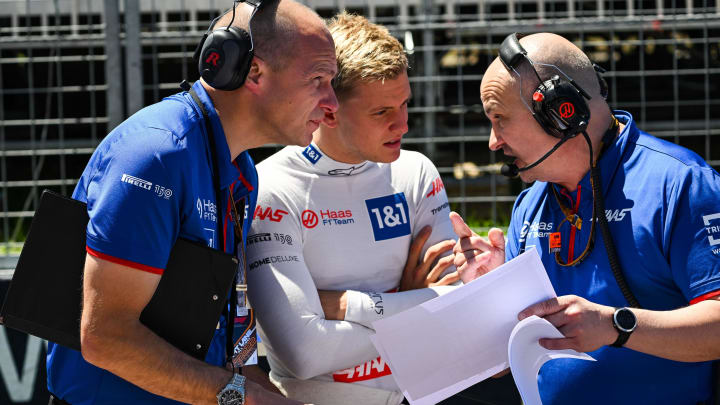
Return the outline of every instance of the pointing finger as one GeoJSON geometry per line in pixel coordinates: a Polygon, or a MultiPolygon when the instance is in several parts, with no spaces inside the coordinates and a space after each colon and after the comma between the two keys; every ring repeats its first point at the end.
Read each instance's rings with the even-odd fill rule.
{"type": "Polygon", "coordinates": [[[473,232],[472,231],[465,222],[460,215],[455,212],[451,212],[449,215],[453,228],[454,232],[461,238],[473,236],[473,232]]]}

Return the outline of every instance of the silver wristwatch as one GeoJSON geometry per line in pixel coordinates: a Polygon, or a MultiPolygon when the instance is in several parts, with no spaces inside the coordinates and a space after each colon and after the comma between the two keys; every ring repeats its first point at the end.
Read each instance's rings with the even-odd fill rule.
{"type": "Polygon", "coordinates": [[[218,405],[245,405],[245,384],[246,378],[243,376],[235,373],[232,378],[228,383],[217,395],[217,401],[218,405]]]}

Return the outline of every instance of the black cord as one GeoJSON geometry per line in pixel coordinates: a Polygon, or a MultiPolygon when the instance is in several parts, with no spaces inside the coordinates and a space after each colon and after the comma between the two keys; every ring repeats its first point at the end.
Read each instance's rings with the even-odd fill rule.
{"type": "MultiPolygon", "coordinates": [[[[224,220],[221,207],[222,203],[219,175],[219,168],[214,135],[209,117],[205,108],[195,91],[191,88],[189,92],[191,96],[202,112],[208,138],[213,170],[213,185],[215,190],[216,200],[216,210],[218,221],[218,234],[219,250],[225,252],[225,242],[222,224],[224,220]]],[[[233,350],[233,333],[236,310],[237,293],[235,287],[237,283],[237,275],[236,273],[230,294],[230,302],[226,306],[225,317],[226,315],[226,354],[229,362],[232,362],[233,350]]]]}
{"type": "Polygon", "coordinates": [[[600,176],[599,170],[593,161],[593,150],[591,141],[586,131],[581,131],[588,145],[590,154],[591,182],[594,197],[593,202],[595,209],[596,217],[592,219],[598,223],[606,250],[610,266],[616,281],[622,293],[630,307],[641,308],[640,304],[631,291],[622,272],[621,266],[608,224],[605,212],[604,197],[602,191],[600,176]]]}
{"type": "Polygon", "coordinates": [[[233,1],[232,12],[232,17],[230,22],[226,28],[226,31],[229,31],[234,21],[236,11],[235,10],[236,7],[239,1],[240,0],[235,0],[233,1]]]}

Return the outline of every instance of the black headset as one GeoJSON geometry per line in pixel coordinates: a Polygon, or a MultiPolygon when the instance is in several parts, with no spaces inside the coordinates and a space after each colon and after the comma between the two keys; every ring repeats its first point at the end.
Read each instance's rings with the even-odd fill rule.
{"type": "MultiPolygon", "coordinates": [[[[519,168],[513,164],[504,164],[500,173],[509,177],[516,177],[520,172],[532,169],[546,159],[568,140],[587,130],[590,117],[590,110],[586,100],[592,99],[573,79],[556,66],[534,62],[527,55],[527,51],[520,45],[517,32],[507,36],[500,46],[499,56],[506,69],[511,73],[515,73],[520,79],[520,97],[534,118],[545,132],[552,136],[560,139],[553,148],[539,159],[523,168],[519,168]],[[527,60],[540,83],[533,93],[532,98],[532,107],[530,107],[522,94],[522,76],[516,68],[521,64],[523,60],[527,60]],[[552,67],[562,75],[554,75],[546,80],[541,79],[535,67],[536,63],[540,65],[552,67]]],[[[605,70],[593,63],[594,68],[600,85],[600,91],[603,98],[607,97],[607,84],[601,75],[605,70]]]]}
{"type": "Polygon", "coordinates": [[[231,25],[235,17],[235,6],[242,1],[234,0],[232,9],[233,17],[227,27],[214,28],[215,24],[224,14],[214,19],[195,50],[194,58],[198,60],[198,69],[201,77],[212,87],[216,89],[229,91],[238,89],[242,86],[248,74],[254,54],[254,44],[250,25],[255,14],[262,6],[263,0],[247,0],[243,1],[254,7],[248,23],[248,31],[231,25]]]}
{"type": "Polygon", "coordinates": [[[516,69],[524,59],[528,61],[540,83],[533,93],[532,98],[532,107],[529,107],[521,93],[521,98],[543,130],[552,136],[562,139],[571,138],[576,136],[587,128],[590,117],[590,110],[586,101],[592,99],[574,80],[555,65],[547,65],[532,61],[527,55],[527,51],[520,45],[517,32],[506,37],[500,47],[499,56],[506,68],[511,73],[515,72],[522,81],[522,77],[516,69]],[[562,75],[554,75],[546,80],[541,79],[535,67],[535,63],[552,67],[562,75]]]}

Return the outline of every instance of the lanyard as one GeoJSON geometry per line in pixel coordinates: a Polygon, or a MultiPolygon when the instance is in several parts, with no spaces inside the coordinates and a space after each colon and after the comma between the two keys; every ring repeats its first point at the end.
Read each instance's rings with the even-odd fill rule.
{"type": "MultiPolygon", "coordinates": [[[[559,245],[554,249],[555,253],[555,259],[557,264],[564,267],[574,266],[582,262],[592,250],[594,246],[595,231],[596,217],[596,204],[593,204],[591,222],[590,236],[584,250],[577,258],[573,259],[569,257],[567,263],[561,258],[559,245]]],[[[582,226],[582,220],[579,215],[564,204],[559,196],[553,184],[549,185],[555,198],[565,217],[557,226],[555,234],[559,236],[560,227],[567,221],[570,225],[580,231],[582,226]]],[[[619,121],[612,115],[612,120],[610,125],[603,137],[600,143],[601,152],[596,159],[592,161],[591,170],[597,170],[597,162],[605,151],[607,146],[617,134],[617,130],[619,127],[619,121]]],[[[596,188],[593,176],[590,177],[593,200],[597,199],[596,192],[596,188]]],[[[603,211],[597,215],[604,215],[603,211]]],[[[602,189],[597,191],[601,193],[602,189]]],[[[589,152],[592,153],[592,148],[589,152]]]]}
{"type": "MultiPolygon", "coordinates": [[[[189,93],[202,112],[211,155],[213,174],[213,183],[216,201],[216,205],[218,208],[222,205],[219,168],[217,155],[214,134],[210,120],[204,105],[193,88],[189,88],[189,93]]],[[[225,316],[226,322],[226,354],[229,362],[232,362],[233,348],[233,334],[234,322],[236,315],[237,299],[238,289],[242,287],[237,284],[238,278],[236,273],[233,284],[236,287],[231,289],[230,295],[230,299],[226,308],[225,316]]],[[[244,246],[242,237],[243,233],[242,228],[239,223],[239,218],[232,193],[232,188],[229,195],[234,213],[232,225],[234,229],[237,240],[241,247],[243,272],[245,272],[246,265],[245,258],[244,246]]],[[[220,209],[218,209],[217,221],[219,240],[219,249],[224,251],[225,245],[225,241],[223,229],[224,215],[220,215],[220,209]]],[[[242,211],[244,212],[245,201],[244,197],[241,201],[243,205],[242,211]]],[[[247,286],[243,284],[245,291],[247,286]]],[[[244,277],[243,282],[247,279],[244,277]]]]}

